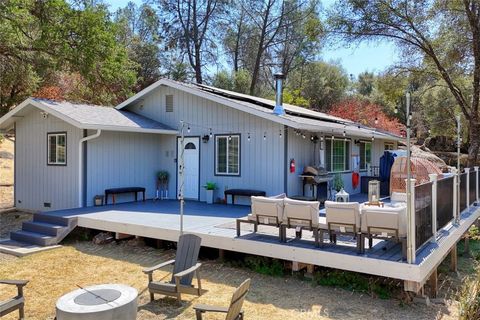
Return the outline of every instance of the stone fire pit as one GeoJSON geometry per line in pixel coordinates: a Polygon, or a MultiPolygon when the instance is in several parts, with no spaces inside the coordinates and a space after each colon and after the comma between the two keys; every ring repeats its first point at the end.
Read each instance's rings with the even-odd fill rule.
{"type": "Polygon", "coordinates": [[[56,318],[59,320],[91,320],[95,319],[110,320],[132,320],[136,319],[137,313],[137,297],[138,293],[136,289],[122,284],[104,284],[78,289],[63,296],[57,301],[56,308],[56,318]]]}

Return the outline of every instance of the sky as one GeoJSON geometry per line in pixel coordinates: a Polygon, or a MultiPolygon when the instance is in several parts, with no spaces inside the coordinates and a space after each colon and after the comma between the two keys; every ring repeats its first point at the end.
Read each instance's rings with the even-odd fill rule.
{"type": "MultiPolygon", "coordinates": [[[[334,46],[330,46],[327,48],[323,48],[320,55],[324,61],[336,61],[340,63],[349,75],[351,74],[356,77],[360,73],[366,71],[378,73],[384,70],[395,62],[397,57],[394,45],[388,42],[364,43],[357,45],[346,47],[341,44],[334,46]]],[[[142,3],[142,0],[106,0],[104,1],[110,4],[110,11],[115,12],[118,8],[125,7],[127,3],[131,1],[139,5],[142,3]]],[[[332,5],[335,0],[322,0],[323,6],[327,8],[332,5]]]]}

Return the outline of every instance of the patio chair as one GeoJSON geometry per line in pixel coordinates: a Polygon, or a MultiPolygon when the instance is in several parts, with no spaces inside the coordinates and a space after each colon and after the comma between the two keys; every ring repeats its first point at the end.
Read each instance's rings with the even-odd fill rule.
{"type": "Polygon", "coordinates": [[[286,198],[284,200],[284,223],[282,226],[283,240],[286,241],[286,229],[291,228],[296,228],[296,239],[301,239],[302,235],[302,230],[308,230],[313,232],[316,246],[320,246],[319,239],[319,210],[320,202],[316,201],[305,201],[286,198]]]}
{"type": "Polygon", "coordinates": [[[361,227],[360,204],[357,202],[341,202],[325,201],[326,217],[327,230],[330,236],[330,240],[335,244],[337,241],[337,234],[342,234],[353,235],[357,240],[357,252],[361,254],[364,250],[364,240],[361,231],[361,227]]]}
{"type": "Polygon", "coordinates": [[[281,194],[278,196],[271,197],[255,196],[251,196],[251,212],[246,219],[237,219],[237,236],[240,236],[240,227],[241,223],[249,223],[254,225],[254,232],[258,232],[258,225],[263,225],[274,226],[279,228],[279,236],[282,241],[282,235],[280,227],[283,221],[284,211],[284,199],[281,194]]]}
{"type": "Polygon", "coordinates": [[[29,282],[25,280],[0,280],[0,284],[7,285],[13,285],[17,286],[17,296],[10,299],[4,301],[0,301],[0,318],[14,311],[19,310],[19,319],[24,319],[24,304],[23,287],[29,282]]]}
{"type": "Polygon", "coordinates": [[[148,289],[150,293],[150,298],[153,302],[155,293],[170,296],[176,296],[178,302],[181,302],[181,293],[197,295],[200,296],[203,292],[201,286],[201,280],[199,274],[199,269],[202,263],[197,263],[201,242],[201,238],[192,234],[184,234],[179,238],[175,260],[171,260],[152,267],[144,269],[143,272],[148,275],[148,289]],[[173,264],[174,266],[170,282],[159,282],[153,280],[153,272],[159,269],[173,264]],[[197,289],[192,285],[192,281],[195,274],[197,281],[197,289]]]}
{"type": "Polygon", "coordinates": [[[393,239],[398,242],[405,242],[406,238],[406,229],[407,225],[406,212],[406,205],[397,204],[383,207],[367,206],[366,205],[362,207],[362,222],[361,220],[362,227],[362,231],[368,238],[369,248],[371,248],[373,243],[373,238],[386,239],[393,239]]]}
{"type": "Polygon", "coordinates": [[[225,320],[240,320],[244,319],[244,315],[242,310],[242,306],[250,287],[251,280],[247,279],[237,288],[233,294],[229,307],[224,307],[208,305],[198,305],[194,306],[196,313],[196,319],[201,320],[203,313],[209,312],[222,313],[226,314],[225,320]]]}

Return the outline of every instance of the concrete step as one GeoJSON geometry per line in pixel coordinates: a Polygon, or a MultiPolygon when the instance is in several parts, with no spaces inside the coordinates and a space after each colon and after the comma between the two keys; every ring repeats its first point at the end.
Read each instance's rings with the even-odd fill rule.
{"type": "Polygon", "coordinates": [[[22,230],[27,231],[40,233],[52,236],[57,237],[60,233],[66,226],[59,225],[42,222],[37,221],[33,221],[31,222],[23,222],[22,226],[22,230]]]}
{"type": "Polygon", "coordinates": [[[40,213],[36,213],[33,217],[33,221],[36,222],[40,222],[58,225],[64,226],[68,226],[68,219],[60,216],[51,215],[47,214],[40,213]]]}
{"type": "Polygon", "coordinates": [[[7,239],[3,239],[5,240],[0,240],[0,252],[20,257],[39,252],[52,249],[61,247],[60,245],[46,246],[41,246],[22,242],[18,242],[13,240],[7,239]]]}
{"type": "Polygon", "coordinates": [[[34,244],[42,246],[48,246],[52,245],[57,244],[57,238],[46,234],[21,230],[22,231],[11,232],[10,235],[10,239],[12,240],[34,244]]]}

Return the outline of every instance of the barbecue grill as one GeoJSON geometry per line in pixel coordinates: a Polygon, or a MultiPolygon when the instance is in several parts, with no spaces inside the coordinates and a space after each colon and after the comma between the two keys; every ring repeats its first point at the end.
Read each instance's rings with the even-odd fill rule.
{"type": "Polygon", "coordinates": [[[303,171],[303,173],[298,176],[302,179],[303,185],[303,195],[305,198],[305,186],[309,184],[312,192],[312,197],[318,201],[323,202],[328,199],[328,183],[333,180],[333,176],[329,174],[327,170],[322,167],[306,166],[303,171]]]}

